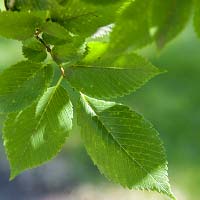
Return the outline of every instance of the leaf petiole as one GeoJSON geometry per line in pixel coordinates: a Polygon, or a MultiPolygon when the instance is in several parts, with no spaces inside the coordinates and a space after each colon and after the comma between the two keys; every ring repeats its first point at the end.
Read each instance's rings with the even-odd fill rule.
{"type": "MultiPolygon", "coordinates": [[[[52,50],[48,44],[46,44],[46,42],[39,36],[41,33],[42,32],[38,29],[36,29],[35,36],[36,39],[46,48],[47,52],[49,52],[53,60],[56,62],[54,59],[54,56],[52,54],[52,50]]],[[[61,66],[63,65],[59,65],[61,72],[63,78],[65,75],[65,71],[63,67],[61,66]]]]}

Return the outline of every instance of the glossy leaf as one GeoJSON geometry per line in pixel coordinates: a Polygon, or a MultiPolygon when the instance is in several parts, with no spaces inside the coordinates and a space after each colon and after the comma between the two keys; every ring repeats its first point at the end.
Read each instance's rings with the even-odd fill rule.
{"type": "Polygon", "coordinates": [[[27,169],[35,167],[49,160],[55,156],[60,151],[66,140],[66,137],[68,137],[69,131],[72,127],[72,120],[73,114],[72,105],[69,99],[67,92],[60,85],[52,87],[47,90],[38,103],[33,105],[25,110],[18,113],[13,113],[8,115],[7,121],[5,122],[3,138],[4,140],[4,144],[11,168],[11,173],[10,178],[12,179],[21,172],[27,169]]]}
{"type": "Polygon", "coordinates": [[[126,106],[112,102],[106,102],[90,98],[82,94],[80,109],[79,107],[79,124],[81,127],[82,138],[88,153],[101,172],[103,174],[109,179],[125,187],[157,191],[165,194],[174,199],[174,197],[170,190],[167,175],[167,163],[163,146],[158,136],[157,132],[150,123],[146,121],[138,114],[126,106]]]}

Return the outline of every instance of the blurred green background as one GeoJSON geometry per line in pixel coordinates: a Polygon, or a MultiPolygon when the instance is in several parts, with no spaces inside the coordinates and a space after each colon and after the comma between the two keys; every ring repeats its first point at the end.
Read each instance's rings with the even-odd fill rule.
{"type": "MultiPolygon", "coordinates": [[[[135,109],[153,123],[159,132],[166,148],[169,164],[169,173],[170,179],[174,192],[180,200],[198,200],[200,195],[200,108],[199,104],[200,100],[200,39],[197,38],[190,22],[185,31],[169,44],[159,53],[153,45],[140,51],[139,53],[150,59],[152,63],[162,69],[166,69],[168,72],[157,77],[152,80],[134,94],[117,100],[126,103],[135,109]]],[[[165,197],[152,193],[129,191],[110,183],[101,176],[88,157],[81,143],[78,127],[74,127],[72,134],[65,147],[58,157],[41,167],[24,173],[11,182],[9,182],[9,166],[4,151],[2,141],[0,147],[0,199],[7,200],[33,200],[31,199],[46,200],[76,199],[85,200],[111,199],[119,200],[168,199],[165,197]]],[[[0,71],[12,64],[20,60],[24,59],[21,53],[21,43],[14,41],[0,38],[0,71]]],[[[4,116],[0,116],[1,126],[4,116]]]]}

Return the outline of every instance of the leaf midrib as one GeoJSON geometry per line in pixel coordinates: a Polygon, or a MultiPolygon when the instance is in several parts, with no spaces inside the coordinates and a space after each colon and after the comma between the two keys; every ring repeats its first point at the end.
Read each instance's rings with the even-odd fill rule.
{"type": "Polygon", "coordinates": [[[136,159],[132,157],[129,153],[118,141],[115,137],[116,136],[113,136],[112,132],[108,130],[106,126],[101,120],[101,119],[94,110],[91,106],[89,102],[84,98],[83,98],[93,111],[95,114],[97,118],[101,124],[112,138],[113,138],[114,142],[120,147],[129,158],[130,159],[134,162],[149,175],[150,175],[150,176],[154,181],[158,183],[163,190],[164,191],[165,191],[167,195],[168,193],[164,187],[163,188],[162,184],[159,183],[156,178],[153,178],[155,177],[139,163],[136,159]]]}
{"type": "MultiPolygon", "coordinates": [[[[94,69],[105,69],[120,70],[127,70],[140,69],[139,67],[145,66],[146,65],[142,65],[138,66],[140,65],[131,66],[127,67],[128,66],[122,67],[118,66],[112,67],[102,66],[98,65],[100,66],[96,65],[97,66],[93,65],[87,65],[85,64],[81,65],[76,65],[78,64],[74,65],[68,68],[81,68],[85,69],[83,68],[94,69]]],[[[154,69],[153,67],[152,69],[154,69]]],[[[142,71],[142,68],[141,69],[142,71]]]]}
{"type": "Polygon", "coordinates": [[[49,102],[48,100],[47,104],[44,109],[41,115],[40,116],[39,120],[36,126],[36,131],[40,125],[45,114],[48,108],[50,103],[51,103],[52,100],[54,95],[55,95],[56,91],[60,85],[63,78],[63,75],[59,80],[57,84],[55,84],[57,85],[52,88],[54,88],[49,98],[49,102]]]}
{"type": "MultiPolygon", "coordinates": [[[[45,113],[48,108],[49,105],[52,100],[53,97],[57,89],[60,85],[63,78],[63,76],[61,76],[61,77],[57,83],[55,87],[54,85],[54,89],[51,95],[50,96],[49,100],[46,106],[45,107],[44,111],[43,111],[37,124],[36,123],[36,127],[35,129],[37,132],[37,130],[41,123],[45,113]]],[[[30,140],[25,144],[25,147],[22,153],[21,158],[20,160],[19,158],[19,164],[23,158],[23,157],[27,150],[28,149],[30,140]]],[[[35,131],[34,132],[28,137],[30,138],[34,135],[35,131]]],[[[13,170],[16,169],[15,170],[18,168],[12,168],[13,170]]],[[[13,179],[13,177],[9,178],[12,179],[13,179]]],[[[38,166],[37,164],[36,166],[38,166]]],[[[16,167],[16,164],[15,165],[16,167]]]]}
{"type": "Polygon", "coordinates": [[[95,16],[96,18],[95,11],[91,12],[88,12],[81,14],[73,16],[68,16],[67,15],[66,20],[70,20],[68,21],[73,20],[74,20],[78,19],[82,17],[88,16],[92,15],[90,16],[95,16]]]}

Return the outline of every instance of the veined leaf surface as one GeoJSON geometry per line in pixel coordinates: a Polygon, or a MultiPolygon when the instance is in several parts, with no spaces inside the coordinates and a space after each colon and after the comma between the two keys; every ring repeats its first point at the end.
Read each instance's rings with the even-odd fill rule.
{"type": "Polygon", "coordinates": [[[7,11],[5,12],[0,12],[0,25],[1,23],[0,31],[0,35],[6,38],[14,39],[19,40],[24,40],[33,37],[37,28],[41,28],[40,27],[43,23],[44,13],[42,12],[35,12],[37,13],[31,12],[13,12],[7,11]]]}
{"type": "Polygon", "coordinates": [[[156,75],[160,73],[159,69],[155,67],[141,57],[133,53],[119,56],[106,56],[93,61],[82,62],[66,68],[65,72],[67,81],[69,81],[71,85],[79,91],[93,97],[102,98],[109,98],[121,96],[128,94],[134,91],[139,88],[149,80],[156,75]]]}
{"type": "Polygon", "coordinates": [[[60,86],[56,86],[48,89],[39,101],[38,104],[35,104],[25,110],[18,113],[13,113],[8,115],[7,121],[5,122],[3,138],[4,140],[4,144],[11,168],[11,173],[10,178],[12,179],[21,172],[27,169],[35,167],[49,160],[55,156],[61,149],[65,142],[72,127],[72,120],[73,114],[72,105],[70,101],[67,93],[64,88],[60,86]]]}
{"type": "Polygon", "coordinates": [[[30,105],[34,101],[41,95],[42,95],[45,90],[50,82],[52,77],[52,69],[51,65],[44,66],[41,64],[35,63],[28,61],[23,61],[4,70],[0,75],[0,112],[13,112],[18,111],[30,105]]]}
{"type": "Polygon", "coordinates": [[[82,138],[87,149],[88,153],[101,172],[109,179],[125,187],[157,191],[165,194],[174,199],[169,186],[167,174],[167,163],[163,146],[158,136],[157,132],[150,123],[146,121],[138,114],[126,106],[112,102],[106,102],[90,98],[82,94],[81,100],[81,104],[79,108],[79,118],[78,122],[81,127],[82,138]]]}
{"type": "Polygon", "coordinates": [[[31,38],[29,39],[28,39],[24,41],[23,42],[23,48],[22,46],[23,55],[30,60],[34,61],[35,62],[41,62],[46,59],[47,55],[46,48],[35,38],[31,38]]]}

